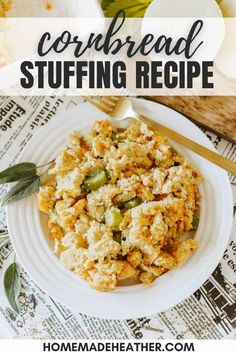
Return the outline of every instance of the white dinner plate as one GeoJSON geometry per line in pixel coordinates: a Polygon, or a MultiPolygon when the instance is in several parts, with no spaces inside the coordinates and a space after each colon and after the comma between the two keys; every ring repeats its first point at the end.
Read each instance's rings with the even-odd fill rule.
{"type": "MultiPolygon", "coordinates": [[[[220,260],[227,245],[232,223],[232,212],[233,208],[231,186],[226,172],[196,154],[184,149],[173,143],[176,148],[191,160],[192,164],[198,168],[204,177],[204,181],[200,189],[202,197],[201,207],[200,224],[195,237],[199,240],[199,247],[187,260],[182,266],[161,276],[150,286],[142,284],[119,287],[113,292],[103,293],[96,291],[63,266],[53,252],[51,243],[49,239],[45,216],[38,210],[35,195],[15,203],[7,207],[7,217],[10,236],[19,261],[39,287],[56,300],[65,305],[73,311],[104,318],[119,319],[135,318],[153,314],[163,311],[180,302],[189,296],[204,283],[214,270],[220,260]]],[[[47,125],[39,130],[26,147],[21,156],[20,161],[31,161],[40,165],[53,159],[64,145],[69,134],[75,130],[82,134],[89,129],[95,120],[108,118],[103,114],[87,103],[85,103],[52,119],[47,125]]],[[[132,99],[136,110],[160,122],[182,134],[213,150],[213,146],[199,128],[177,112],[159,104],[139,99],[132,99]]]]}

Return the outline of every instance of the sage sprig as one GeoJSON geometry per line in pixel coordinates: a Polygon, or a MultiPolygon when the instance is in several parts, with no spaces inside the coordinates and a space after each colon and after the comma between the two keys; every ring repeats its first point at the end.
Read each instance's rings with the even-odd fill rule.
{"type": "MultiPolygon", "coordinates": [[[[51,161],[38,167],[37,165],[31,162],[25,162],[17,164],[6,169],[0,173],[0,184],[4,184],[8,183],[17,182],[4,196],[1,202],[1,205],[4,206],[13,202],[27,197],[38,191],[41,184],[41,175],[37,175],[37,171],[41,168],[49,165],[55,161],[51,161]]],[[[12,308],[18,313],[20,313],[20,304],[18,300],[20,292],[21,286],[21,282],[20,269],[18,264],[14,261],[7,269],[4,275],[4,287],[7,298],[12,308]]],[[[8,233],[3,230],[0,234],[0,248],[9,242],[8,233]]]]}
{"type": "Polygon", "coordinates": [[[25,178],[29,178],[36,175],[37,166],[33,163],[29,162],[24,162],[26,163],[20,163],[10,167],[1,172],[0,173],[0,184],[10,183],[13,182],[18,181],[25,178]]]}
{"type": "Polygon", "coordinates": [[[4,195],[1,205],[4,206],[18,200],[23,199],[29,196],[38,191],[41,184],[41,181],[40,176],[36,175],[29,178],[23,180],[19,182],[4,195]]]}
{"type": "MultiPolygon", "coordinates": [[[[108,17],[113,17],[116,15],[118,11],[123,10],[125,11],[126,17],[136,18],[144,16],[146,11],[148,7],[152,2],[154,0],[101,0],[101,6],[105,16],[108,17]]],[[[222,1],[223,0],[216,0],[216,1],[219,5],[222,1]]]]}
{"type": "Polygon", "coordinates": [[[17,182],[4,196],[1,201],[1,206],[4,206],[18,200],[28,197],[34,193],[38,191],[41,184],[41,176],[37,173],[39,169],[48,165],[53,164],[54,160],[39,166],[31,162],[25,162],[17,164],[6,169],[0,173],[0,184],[4,184],[8,183],[17,182]]]}
{"type": "Polygon", "coordinates": [[[20,312],[20,304],[18,300],[21,288],[21,281],[20,268],[18,264],[14,261],[7,269],[4,275],[4,287],[7,298],[12,308],[19,314],[20,312]]]}
{"type": "Polygon", "coordinates": [[[108,1],[106,0],[102,2],[103,11],[104,11],[106,17],[114,17],[117,13],[119,11],[124,9],[126,17],[134,17],[132,18],[139,17],[143,17],[149,5],[151,4],[152,0],[112,0],[108,1]]]}

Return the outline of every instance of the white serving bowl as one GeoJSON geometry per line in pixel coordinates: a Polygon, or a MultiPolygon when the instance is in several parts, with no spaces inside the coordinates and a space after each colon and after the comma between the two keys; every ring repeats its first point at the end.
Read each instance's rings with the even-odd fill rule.
{"type": "MultiPolygon", "coordinates": [[[[199,240],[199,247],[187,260],[182,266],[161,276],[150,286],[141,284],[137,285],[118,287],[115,291],[108,293],[100,293],[90,287],[62,265],[57,257],[53,254],[51,241],[49,240],[45,217],[38,210],[35,195],[8,206],[7,211],[8,226],[11,239],[19,261],[35,282],[40,287],[51,296],[75,312],[80,312],[93,316],[115,319],[124,319],[141,317],[163,311],[185,299],[198,289],[211,274],[220,260],[227,245],[232,223],[232,212],[233,208],[231,186],[226,172],[199,156],[182,148],[176,144],[173,144],[176,149],[185,154],[200,171],[205,178],[200,189],[202,196],[200,224],[195,237],[199,240]]],[[[75,130],[82,134],[89,130],[95,120],[108,118],[105,115],[86,103],[52,119],[47,125],[39,130],[26,147],[19,161],[32,161],[40,165],[53,159],[64,145],[69,134],[75,130]]],[[[154,119],[207,147],[214,150],[213,146],[199,128],[175,111],[156,103],[136,99],[132,99],[137,111],[154,119]]]]}

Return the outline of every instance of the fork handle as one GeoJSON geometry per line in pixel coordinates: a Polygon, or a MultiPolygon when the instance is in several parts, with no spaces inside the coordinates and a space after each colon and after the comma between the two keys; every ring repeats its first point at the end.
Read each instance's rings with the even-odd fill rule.
{"type": "Polygon", "coordinates": [[[151,119],[141,115],[137,115],[136,118],[146,124],[153,129],[157,129],[161,133],[166,136],[172,139],[172,140],[189,149],[201,156],[210,161],[234,175],[236,175],[236,164],[232,161],[205,147],[176,132],[164,126],[163,125],[152,120],[151,119]]]}

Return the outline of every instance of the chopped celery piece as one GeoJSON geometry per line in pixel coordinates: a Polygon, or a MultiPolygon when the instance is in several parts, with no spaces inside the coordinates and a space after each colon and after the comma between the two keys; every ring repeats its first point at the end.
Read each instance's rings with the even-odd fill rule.
{"type": "Polygon", "coordinates": [[[118,228],[119,225],[122,220],[122,216],[120,210],[118,208],[110,207],[112,208],[108,208],[105,213],[105,221],[106,225],[114,228],[118,228]]]}
{"type": "Polygon", "coordinates": [[[106,175],[108,182],[111,178],[111,176],[109,171],[107,170],[105,170],[106,175]]]}
{"type": "Polygon", "coordinates": [[[121,244],[122,239],[122,235],[121,231],[114,231],[113,234],[113,239],[120,244],[121,244]]]}
{"type": "Polygon", "coordinates": [[[112,141],[119,143],[120,141],[121,143],[121,140],[119,136],[117,136],[113,131],[111,137],[112,141]]]}
{"type": "Polygon", "coordinates": [[[104,185],[108,182],[108,174],[106,170],[99,168],[94,168],[83,181],[83,185],[86,191],[88,191],[95,190],[104,185]]]}
{"type": "Polygon", "coordinates": [[[193,216],[192,226],[192,230],[197,230],[199,225],[199,217],[195,216],[193,216]]]}
{"type": "Polygon", "coordinates": [[[100,173],[104,171],[104,169],[99,167],[96,167],[92,169],[87,176],[88,177],[95,177],[100,174],[100,173]]]}
{"type": "Polygon", "coordinates": [[[136,197],[137,198],[134,198],[124,203],[123,206],[126,209],[130,209],[135,207],[141,204],[142,202],[142,200],[141,199],[136,197]]]}

